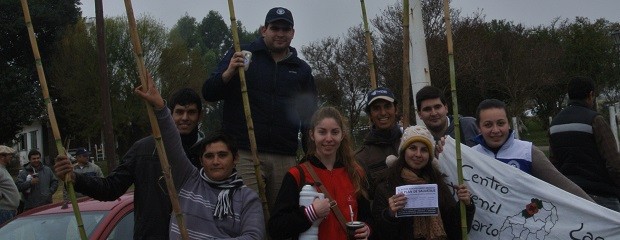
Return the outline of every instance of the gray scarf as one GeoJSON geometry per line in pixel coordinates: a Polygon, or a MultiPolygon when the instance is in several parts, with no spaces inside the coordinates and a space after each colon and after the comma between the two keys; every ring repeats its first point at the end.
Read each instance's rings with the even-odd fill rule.
{"type": "Polygon", "coordinates": [[[217,202],[213,212],[213,215],[215,218],[222,219],[227,216],[233,216],[232,197],[237,189],[243,186],[243,182],[241,178],[237,175],[237,172],[234,168],[231,175],[227,179],[220,181],[214,181],[209,178],[204,172],[204,168],[200,170],[200,176],[212,187],[221,190],[217,198],[217,202]]]}

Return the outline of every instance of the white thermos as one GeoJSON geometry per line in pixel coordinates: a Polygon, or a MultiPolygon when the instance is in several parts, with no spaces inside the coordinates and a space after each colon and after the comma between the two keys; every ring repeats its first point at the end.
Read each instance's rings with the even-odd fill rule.
{"type": "MultiPolygon", "coordinates": [[[[314,200],[318,198],[323,199],[325,194],[321,193],[318,193],[313,186],[309,185],[304,185],[300,193],[299,205],[307,207],[311,205],[314,200]]],[[[323,218],[319,218],[321,219],[316,220],[308,230],[304,232],[299,235],[299,240],[318,240],[318,229],[319,225],[323,218]]]]}

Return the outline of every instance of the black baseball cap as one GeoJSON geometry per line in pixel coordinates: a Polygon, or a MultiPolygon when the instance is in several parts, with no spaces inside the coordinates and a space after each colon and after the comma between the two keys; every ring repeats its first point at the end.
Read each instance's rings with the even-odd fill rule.
{"type": "Polygon", "coordinates": [[[284,20],[289,23],[290,23],[291,26],[294,26],[294,22],[292,14],[288,9],[281,7],[276,7],[269,10],[269,11],[266,16],[265,21],[265,26],[266,26],[270,23],[280,20],[284,20]]]}
{"type": "Polygon", "coordinates": [[[394,94],[393,93],[389,88],[381,87],[380,87],[373,90],[368,94],[367,99],[365,110],[367,112],[371,111],[370,110],[370,105],[375,101],[381,99],[394,103],[396,103],[394,94]]]}

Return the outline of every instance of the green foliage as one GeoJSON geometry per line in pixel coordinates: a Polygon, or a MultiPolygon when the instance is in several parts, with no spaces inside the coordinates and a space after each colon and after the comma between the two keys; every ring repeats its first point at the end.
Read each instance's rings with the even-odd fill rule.
{"type": "MultiPolygon", "coordinates": [[[[100,80],[97,69],[96,34],[95,24],[91,22],[86,23],[81,21],[69,29],[57,45],[48,74],[53,95],[58,97],[55,105],[60,127],[65,137],[72,139],[79,144],[85,145],[90,142],[99,143],[102,125],[100,91],[100,80]]],[[[119,143],[119,151],[124,152],[136,140],[146,135],[149,130],[145,110],[144,103],[133,94],[134,87],[139,85],[139,81],[126,18],[122,17],[105,18],[106,44],[106,49],[108,64],[108,79],[110,83],[110,92],[114,133],[119,143]]],[[[148,16],[142,16],[137,19],[138,30],[147,68],[157,81],[159,78],[157,68],[165,41],[165,27],[159,22],[148,16]]]]}
{"type": "Polygon", "coordinates": [[[218,56],[222,56],[226,51],[232,44],[232,34],[230,30],[226,24],[223,18],[218,12],[211,10],[206,17],[202,19],[201,23],[196,30],[199,37],[201,46],[205,52],[212,51],[218,55],[218,56]]]}
{"type": "MultiPolygon", "coordinates": [[[[0,2],[0,38],[2,42],[0,49],[0,85],[0,118],[3,122],[0,126],[0,143],[8,143],[15,138],[15,134],[25,125],[30,124],[33,120],[42,118],[44,111],[41,100],[42,96],[40,92],[33,54],[30,44],[21,6],[20,1],[11,1],[5,0],[0,2]]],[[[79,2],[75,0],[39,0],[29,2],[30,13],[44,67],[48,64],[53,46],[63,33],[66,26],[74,23],[78,20],[80,13],[77,6],[79,2]]]]}
{"type": "Polygon", "coordinates": [[[97,137],[101,130],[102,123],[100,113],[100,104],[99,77],[97,71],[97,53],[95,47],[92,43],[90,34],[84,21],[82,20],[72,26],[68,27],[61,41],[57,42],[47,73],[50,87],[50,94],[55,97],[54,106],[59,127],[63,137],[68,138],[87,139],[97,137]]]}
{"type": "Polygon", "coordinates": [[[539,118],[531,117],[526,117],[522,119],[527,130],[520,133],[520,137],[522,140],[531,141],[534,145],[539,147],[544,146],[548,146],[549,144],[548,139],[548,135],[547,131],[545,127],[546,126],[539,118]]]}
{"type": "MultiPolygon", "coordinates": [[[[161,89],[163,96],[167,96],[181,87],[189,87],[200,93],[203,83],[228,49],[232,48],[232,36],[231,31],[221,15],[215,11],[210,11],[199,24],[194,17],[186,16],[179,19],[168,35],[168,43],[162,52],[160,64],[158,68],[162,80],[161,89]]],[[[201,125],[201,130],[207,132],[219,129],[221,125],[222,111],[222,103],[205,103],[203,121],[201,125]]],[[[240,38],[242,43],[250,42],[258,37],[258,30],[249,33],[238,21],[240,38]]]]}
{"type": "MultiPolygon", "coordinates": [[[[557,19],[548,26],[528,27],[505,20],[486,20],[482,13],[461,18],[459,10],[451,10],[459,112],[464,115],[474,115],[479,102],[488,98],[496,98],[507,102],[509,115],[520,117],[526,109],[532,109],[538,118],[542,134],[548,126],[548,117],[560,112],[566,91],[566,80],[573,75],[586,75],[595,79],[603,95],[610,101],[620,101],[619,89],[620,85],[620,56],[614,50],[609,33],[620,28],[620,24],[601,19],[593,21],[579,17],[571,21],[557,19]]],[[[352,87],[356,89],[365,85],[350,85],[342,80],[356,78],[369,85],[363,41],[352,41],[356,36],[350,32],[343,39],[330,37],[312,43],[302,51],[313,68],[322,101],[339,106],[350,117],[352,128],[363,122],[350,111],[357,111],[350,107],[352,97],[345,93],[352,87]],[[339,59],[339,52],[346,52],[350,61],[339,59]],[[347,74],[347,70],[358,74],[347,74]]],[[[382,14],[371,21],[376,29],[372,34],[379,85],[391,88],[396,94],[397,99],[401,99],[402,85],[402,7],[398,3],[387,8],[382,14]]],[[[432,85],[444,90],[448,102],[452,103],[450,89],[446,39],[441,1],[422,1],[426,39],[432,85]]],[[[546,145],[546,136],[534,136],[534,140],[546,145]]]]}

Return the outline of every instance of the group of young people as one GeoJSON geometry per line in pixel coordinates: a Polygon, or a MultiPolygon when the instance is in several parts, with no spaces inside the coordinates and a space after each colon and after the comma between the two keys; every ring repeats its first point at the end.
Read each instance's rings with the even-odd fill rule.
{"type": "MultiPolygon", "coordinates": [[[[134,92],[153,106],[158,121],[182,212],[190,238],[195,239],[233,238],[238,239],[281,239],[296,238],[318,223],[318,239],[346,239],[345,221],[355,220],[365,223],[353,233],[355,239],[461,239],[459,201],[465,204],[469,230],[475,212],[475,204],[466,185],[450,186],[434,162],[441,149],[442,138],[461,130],[462,143],[576,195],[591,200],[585,192],[555,169],[541,151],[528,142],[514,139],[504,103],[493,99],[483,101],[478,107],[475,117],[460,117],[460,128],[455,130],[453,118],[448,115],[448,105],[440,89],[428,85],[416,93],[417,112],[425,124],[402,129],[398,124],[399,118],[398,106],[393,93],[388,88],[377,88],[368,93],[366,110],[371,122],[370,132],[359,150],[354,151],[346,118],[334,107],[317,107],[317,90],[308,64],[297,57],[296,50],[289,46],[294,34],[292,13],[287,8],[275,7],[268,12],[259,39],[241,48],[253,53],[250,60],[244,52],[229,51],[203,86],[202,93],[206,101],[224,100],[223,130],[204,135],[197,130],[202,108],[200,96],[191,89],[178,90],[166,104],[149,76],[148,85],[136,88],[134,92]],[[396,217],[396,213],[406,205],[405,195],[395,193],[395,187],[410,184],[438,184],[439,215],[427,217],[396,217]],[[240,90],[239,68],[245,72],[261,167],[265,181],[270,218],[266,223],[257,188],[240,90]],[[310,185],[318,192],[324,193],[325,198],[317,198],[309,206],[300,206],[300,191],[304,185],[310,185]],[[298,163],[296,158],[299,143],[298,133],[302,134],[302,143],[305,155],[298,163]],[[398,156],[386,162],[390,155],[398,156]]],[[[76,191],[101,200],[113,201],[135,183],[135,224],[134,239],[178,239],[181,233],[165,189],[153,137],[147,137],[135,143],[124,157],[121,165],[106,177],[93,177],[75,173],[66,156],[56,158],[55,170],[58,177],[68,174],[74,179],[76,191]]]]}

